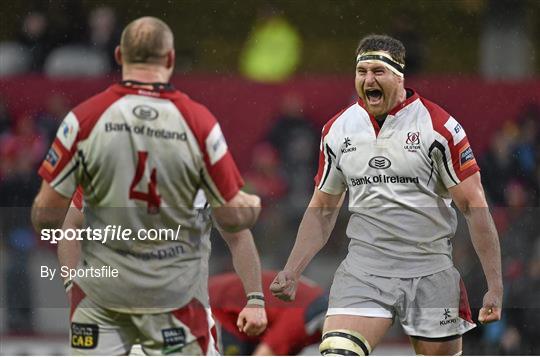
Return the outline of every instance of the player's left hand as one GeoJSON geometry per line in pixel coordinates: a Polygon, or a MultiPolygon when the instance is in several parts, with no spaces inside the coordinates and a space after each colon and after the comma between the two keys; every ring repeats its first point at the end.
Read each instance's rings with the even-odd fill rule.
{"type": "Polygon", "coordinates": [[[237,320],[237,326],[240,332],[244,332],[249,336],[256,336],[262,333],[266,329],[267,323],[267,319],[266,312],[264,307],[251,305],[247,305],[240,313],[237,320]]]}
{"type": "Polygon", "coordinates": [[[497,291],[489,290],[485,295],[483,301],[483,307],[480,309],[478,319],[480,323],[484,324],[500,320],[501,318],[502,295],[502,291],[497,291]]]}

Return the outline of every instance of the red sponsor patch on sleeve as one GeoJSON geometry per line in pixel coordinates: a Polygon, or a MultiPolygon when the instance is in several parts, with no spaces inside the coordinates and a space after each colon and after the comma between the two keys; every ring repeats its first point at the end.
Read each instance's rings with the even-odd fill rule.
{"type": "Polygon", "coordinates": [[[50,148],[43,163],[43,166],[48,173],[52,174],[61,160],[63,155],[63,150],[61,150],[56,142],[54,142],[50,148]]]}
{"type": "Polygon", "coordinates": [[[467,146],[462,147],[459,152],[459,166],[461,171],[465,170],[471,166],[476,164],[476,162],[472,149],[469,145],[465,145],[467,146]]]}

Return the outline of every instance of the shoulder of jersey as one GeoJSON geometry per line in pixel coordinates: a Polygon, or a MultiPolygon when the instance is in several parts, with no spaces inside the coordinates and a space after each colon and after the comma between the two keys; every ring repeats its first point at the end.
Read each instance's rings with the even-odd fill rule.
{"type": "Polygon", "coordinates": [[[322,133],[323,138],[327,136],[331,131],[338,131],[344,128],[344,126],[352,122],[358,122],[357,118],[360,115],[365,115],[369,116],[367,112],[357,103],[355,102],[339,112],[331,119],[324,125],[322,133]]]}
{"type": "Polygon", "coordinates": [[[217,121],[206,106],[193,99],[186,94],[179,91],[180,94],[173,102],[181,113],[189,120],[194,122],[189,124],[200,126],[204,128],[209,126],[212,127],[217,121]]]}
{"type": "Polygon", "coordinates": [[[430,120],[434,130],[448,139],[451,134],[448,128],[445,127],[451,118],[450,114],[438,105],[433,102],[422,97],[420,97],[420,101],[424,108],[428,111],[430,120]]]}
{"type": "Polygon", "coordinates": [[[84,101],[75,107],[72,111],[79,125],[79,137],[84,138],[89,135],[89,133],[95,124],[106,110],[123,96],[115,92],[110,87],[104,91],[97,94],[84,101]]]}

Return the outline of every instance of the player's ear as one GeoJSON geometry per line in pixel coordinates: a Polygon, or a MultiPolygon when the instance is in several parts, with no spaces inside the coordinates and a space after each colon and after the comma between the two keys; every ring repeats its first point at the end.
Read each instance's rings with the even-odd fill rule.
{"type": "Polygon", "coordinates": [[[167,69],[171,69],[175,64],[175,50],[173,49],[167,53],[167,58],[166,67],[167,69]]]}
{"type": "Polygon", "coordinates": [[[115,59],[118,65],[123,65],[123,60],[121,51],[120,46],[116,46],[114,53],[115,59]]]}

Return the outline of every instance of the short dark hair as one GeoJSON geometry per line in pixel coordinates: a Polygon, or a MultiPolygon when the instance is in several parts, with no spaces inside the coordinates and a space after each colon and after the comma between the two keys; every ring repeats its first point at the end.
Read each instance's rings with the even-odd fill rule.
{"type": "Polygon", "coordinates": [[[173,41],[174,41],[172,32],[167,24],[158,18],[152,17],[144,17],[133,21],[127,25],[122,34],[120,45],[124,61],[129,64],[134,63],[149,63],[160,64],[163,58],[170,50],[174,48],[173,41]]]}
{"type": "Polygon", "coordinates": [[[395,60],[402,64],[405,64],[406,51],[404,46],[402,42],[394,38],[387,35],[369,34],[361,39],[357,48],[356,52],[356,56],[361,53],[371,51],[385,51],[389,53],[392,57],[395,60]]]}

